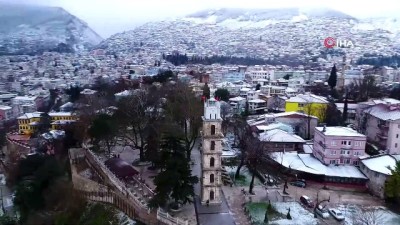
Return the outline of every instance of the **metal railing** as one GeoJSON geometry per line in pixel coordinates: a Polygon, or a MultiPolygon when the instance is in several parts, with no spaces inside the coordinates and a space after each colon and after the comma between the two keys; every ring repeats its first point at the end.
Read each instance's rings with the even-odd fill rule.
{"type": "Polygon", "coordinates": [[[145,204],[140,201],[139,196],[135,196],[127,187],[126,189],[126,184],[124,183],[118,178],[105,166],[103,162],[101,162],[98,158],[91,150],[87,149],[85,149],[85,153],[86,157],[89,157],[94,160],[99,166],[103,172],[107,175],[109,179],[112,183],[121,193],[126,194],[126,195],[129,199],[133,200],[132,202],[138,207],[147,210],[148,214],[150,213],[150,208],[145,204]]]}
{"type": "Polygon", "coordinates": [[[181,218],[172,216],[168,213],[164,211],[160,208],[157,211],[157,219],[162,222],[168,225],[189,225],[189,221],[187,220],[179,219],[181,218]]]}

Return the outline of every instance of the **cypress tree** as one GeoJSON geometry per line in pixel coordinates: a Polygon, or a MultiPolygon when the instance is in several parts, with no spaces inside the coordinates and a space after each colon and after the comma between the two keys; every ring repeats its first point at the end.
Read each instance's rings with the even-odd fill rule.
{"type": "Polygon", "coordinates": [[[328,81],[328,85],[332,88],[330,89],[334,89],[336,87],[337,81],[337,72],[336,65],[334,65],[331,70],[331,71],[328,81]]]}
{"type": "Polygon", "coordinates": [[[347,120],[348,108],[348,98],[346,93],[346,95],[344,105],[342,118],[343,122],[342,122],[343,124],[344,126],[347,120]]]}

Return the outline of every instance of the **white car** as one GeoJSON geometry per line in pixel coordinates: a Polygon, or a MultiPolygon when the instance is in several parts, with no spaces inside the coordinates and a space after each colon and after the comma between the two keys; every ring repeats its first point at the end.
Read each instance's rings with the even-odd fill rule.
{"type": "Polygon", "coordinates": [[[331,208],[330,210],[329,208],[329,213],[337,220],[339,221],[343,221],[345,218],[343,214],[340,210],[331,208]]]}
{"type": "Polygon", "coordinates": [[[320,205],[317,205],[319,206],[315,209],[317,214],[323,218],[324,218],[324,219],[329,217],[329,213],[328,210],[320,205]]]}

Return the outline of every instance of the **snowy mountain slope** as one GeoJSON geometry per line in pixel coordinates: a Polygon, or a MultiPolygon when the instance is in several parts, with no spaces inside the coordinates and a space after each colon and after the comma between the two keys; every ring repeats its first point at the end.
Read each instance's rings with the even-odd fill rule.
{"type": "Polygon", "coordinates": [[[206,55],[250,56],[266,59],[282,59],[292,61],[315,62],[318,57],[325,57],[328,51],[324,44],[324,38],[331,37],[349,39],[356,43],[356,47],[349,49],[335,49],[335,53],[346,53],[353,59],[366,53],[383,52],[389,55],[396,54],[398,45],[394,35],[380,28],[371,30],[361,29],[369,21],[362,21],[335,10],[323,9],[303,9],[291,8],[285,9],[251,10],[247,9],[222,9],[203,11],[189,15],[186,17],[145,24],[131,31],[116,34],[101,43],[98,47],[113,52],[125,52],[140,51],[141,43],[156,52],[172,53],[176,51],[189,54],[206,55]]]}
{"type": "Polygon", "coordinates": [[[0,3],[0,54],[33,54],[54,49],[62,43],[75,50],[81,50],[97,44],[101,42],[102,38],[91,29],[89,28],[87,24],[76,17],[70,14],[62,8],[41,6],[19,5],[0,3]]]}

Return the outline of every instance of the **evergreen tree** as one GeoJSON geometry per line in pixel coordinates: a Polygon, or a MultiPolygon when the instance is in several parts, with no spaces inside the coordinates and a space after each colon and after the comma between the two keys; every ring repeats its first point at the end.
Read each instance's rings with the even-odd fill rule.
{"type": "Polygon", "coordinates": [[[400,204],[400,161],[397,161],[395,168],[388,168],[391,170],[391,174],[392,174],[388,179],[385,185],[385,195],[387,199],[398,203],[396,204],[400,204]]]}
{"type": "Polygon", "coordinates": [[[346,93],[345,99],[343,111],[342,118],[342,124],[345,125],[347,120],[348,114],[348,98],[346,93]]]}
{"type": "Polygon", "coordinates": [[[228,90],[226,89],[217,89],[214,94],[215,97],[221,99],[223,101],[229,101],[230,94],[228,90]]]}
{"type": "Polygon", "coordinates": [[[328,81],[328,85],[332,88],[330,89],[334,89],[336,87],[337,81],[337,72],[336,65],[334,65],[331,70],[331,71],[328,81]]]}
{"type": "Polygon", "coordinates": [[[192,176],[189,161],[186,157],[184,143],[182,139],[178,137],[170,135],[166,135],[161,142],[161,160],[160,164],[161,168],[161,172],[155,177],[154,182],[156,186],[155,195],[150,202],[150,207],[156,208],[165,206],[170,197],[173,199],[175,206],[182,204],[191,203],[195,195],[194,190],[194,184],[198,183],[198,179],[196,176],[192,176]]]}
{"type": "Polygon", "coordinates": [[[205,85],[203,87],[203,96],[207,97],[206,98],[206,99],[210,99],[210,89],[207,83],[205,83],[205,85]]]}

